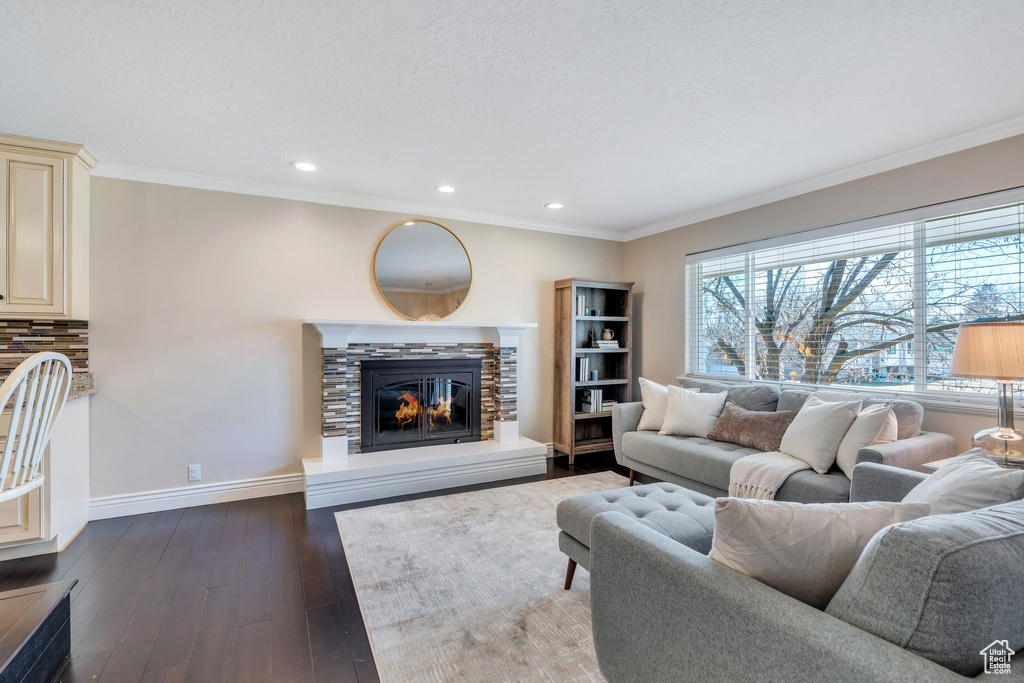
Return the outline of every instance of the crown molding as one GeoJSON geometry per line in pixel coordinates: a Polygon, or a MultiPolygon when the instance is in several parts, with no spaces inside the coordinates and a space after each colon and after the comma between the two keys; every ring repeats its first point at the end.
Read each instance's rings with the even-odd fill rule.
{"type": "Polygon", "coordinates": [[[846,168],[771,190],[664,220],[626,232],[623,236],[623,241],[629,241],[683,227],[859,179],[968,149],[1024,133],[1024,115],[1011,119],[846,168]]]}
{"type": "Polygon", "coordinates": [[[617,231],[551,223],[496,214],[352,194],[175,171],[128,165],[112,162],[101,161],[92,171],[92,176],[267,197],[370,210],[391,212],[413,217],[428,217],[487,224],[499,226],[620,242],[624,240],[623,233],[617,231]]]}

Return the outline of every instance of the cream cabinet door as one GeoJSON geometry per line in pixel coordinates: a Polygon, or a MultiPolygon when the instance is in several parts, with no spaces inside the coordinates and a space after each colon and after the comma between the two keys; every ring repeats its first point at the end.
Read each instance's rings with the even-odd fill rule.
{"type": "Polygon", "coordinates": [[[6,152],[0,152],[3,169],[6,232],[0,242],[0,263],[3,269],[3,278],[0,287],[0,314],[17,315],[31,314],[60,315],[65,312],[65,162],[62,158],[6,152]]]}
{"type": "Polygon", "coordinates": [[[28,494],[12,500],[0,503],[0,544],[41,540],[43,535],[42,525],[41,490],[38,488],[28,494]]]}

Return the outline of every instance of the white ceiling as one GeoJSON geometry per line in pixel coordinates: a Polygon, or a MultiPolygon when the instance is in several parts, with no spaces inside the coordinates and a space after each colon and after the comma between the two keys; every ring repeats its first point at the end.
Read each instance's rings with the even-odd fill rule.
{"type": "Polygon", "coordinates": [[[638,235],[982,142],[1024,132],[1024,3],[1019,0],[618,0],[418,0],[251,2],[239,0],[27,0],[0,3],[0,131],[84,143],[102,160],[98,173],[301,198],[614,238],[638,235]],[[321,171],[304,175],[288,166],[296,158],[314,161],[321,171]],[[441,195],[433,188],[447,182],[459,190],[441,195]],[[566,204],[558,211],[543,208],[551,200],[566,204]]]}

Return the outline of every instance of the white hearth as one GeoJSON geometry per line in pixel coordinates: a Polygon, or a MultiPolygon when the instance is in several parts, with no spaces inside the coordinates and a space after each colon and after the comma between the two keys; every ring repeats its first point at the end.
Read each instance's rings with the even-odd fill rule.
{"type": "MultiPolygon", "coordinates": [[[[515,366],[519,344],[523,334],[536,327],[536,323],[489,323],[349,320],[345,319],[308,319],[304,321],[319,333],[322,358],[333,360],[334,374],[328,375],[328,362],[324,359],[324,384],[332,388],[324,393],[324,415],[319,454],[303,460],[307,509],[364,501],[503,479],[541,474],[546,471],[546,445],[519,435],[515,404],[518,395],[515,366]],[[337,396],[346,364],[337,362],[347,354],[350,361],[356,349],[365,350],[369,344],[400,348],[409,345],[479,345],[510,361],[512,369],[502,366],[505,375],[503,392],[512,396],[494,415],[492,438],[473,442],[425,446],[367,453],[353,452],[354,437],[343,428],[344,410],[338,410],[338,404],[345,405],[345,396],[337,396]],[[332,405],[327,405],[330,393],[332,405]]],[[[358,365],[350,362],[347,376],[350,381],[358,365]]],[[[356,410],[358,396],[349,412],[356,410]]],[[[348,431],[356,429],[350,423],[348,431]]]]}

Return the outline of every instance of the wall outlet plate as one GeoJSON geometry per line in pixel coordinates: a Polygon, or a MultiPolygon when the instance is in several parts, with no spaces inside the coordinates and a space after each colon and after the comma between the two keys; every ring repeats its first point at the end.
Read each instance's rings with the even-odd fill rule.
{"type": "Polygon", "coordinates": [[[193,464],[188,466],[188,481],[201,481],[201,465],[197,464],[193,464]]]}

